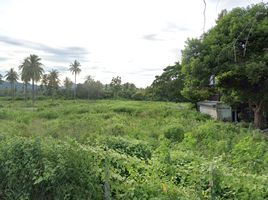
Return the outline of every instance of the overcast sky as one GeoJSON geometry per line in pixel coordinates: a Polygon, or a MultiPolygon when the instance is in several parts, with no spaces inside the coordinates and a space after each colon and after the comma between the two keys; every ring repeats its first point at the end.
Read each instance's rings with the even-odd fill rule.
{"type": "MultiPolygon", "coordinates": [[[[203,15],[204,5],[203,0],[0,0],[0,73],[3,74],[12,67],[17,68],[24,58],[32,54],[36,54],[41,57],[46,71],[53,69],[59,70],[62,78],[67,76],[73,79],[72,74],[68,71],[70,63],[76,59],[80,62],[82,71],[78,78],[78,82],[83,82],[86,75],[90,75],[104,83],[109,83],[113,76],[121,76],[123,82],[132,82],[141,88],[151,84],[155,76],[162,73],[162,69],[179,61],[186,38],[199,37],[203,31],[204,22],[203,15]]],[[[205,30],[211,28],[214,24],[219,12],[224,8],[229,10],[235,7],[248,5],[261,2],[261,0],[207,0],[206,19],[205,30]]]]}

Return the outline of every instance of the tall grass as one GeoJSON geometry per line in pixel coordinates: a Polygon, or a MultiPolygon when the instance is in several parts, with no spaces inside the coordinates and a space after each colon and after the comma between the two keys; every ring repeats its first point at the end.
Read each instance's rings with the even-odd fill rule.
{"type": "Polygon", "coordinates": [[[146,102],[102,100],[100,101],[56,101],[39,101],[33,109],[21,101],[16,101],[11,104],[7,101],[1,101],[0,113],[0,199],[136,199],[268,199],[268,143],[263,134],[256,130],[233,124],[215,121],[191,109],[188,104],[181,104],[157,102],[146,102]]]}

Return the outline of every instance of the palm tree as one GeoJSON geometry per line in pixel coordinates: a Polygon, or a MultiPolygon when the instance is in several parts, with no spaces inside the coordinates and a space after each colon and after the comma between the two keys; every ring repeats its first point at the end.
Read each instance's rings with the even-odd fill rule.
{"type": "Polygon", "coordinates": [[[1,85],[4,81],[2,79],[3,77],[1,73],[0,76],[0,83],[1,85]]]}
{"type": "Polygon", "coordinates": [[[85,85],[87,89],[88,100],[89,100],[90,94],[90,88],[94,83],[94,79],[93,79],[90,75],[86,76],[85,80],[86,78],[84,85],[85,83],[85,85]]]}
{"type": "Polygon", "coordinates": [[[42,75],[44,71],[42,67],[43,64],[40,61],[42,60],[36,55],[33,54],[26,58],[26,65],[22,68],[25,69],[29,75],[32,82],[32,101],[34,106],[35,98],[35,88],[34,86],[35,82],[39,81],[40,80],[42,75]]]}
{"type": "Polygon", "coordinates": [[[69,69],[72,73],[73,74],[75,75],[75,80],[74,95],[74,100],[76,97],[76,85],[77,87],[76,83],[76,79],[77,73],[78,75],[81,71],[81,69],[79,67],[81,66],[79,62],[76,60],[74,62],[70,64],[70,68],[69,69]]]}
{"type": "Polygon", "coordinates": [[[21,70],[21,80],[22,80],[24,84],[24,88],[25,102],[27,99],[27,91],[28,91],[27,87],[29,82],[30,82],[31,78],[28,62],[27,58],[25,58],[23,62],[19,67],[19,70],[21,70]]]}
{"type": "Polygon", "coordinates": [[[14,68],[11,68],[10,71],[9,70],[5,76],[6,80],[10,82],[11,86],[12,96],[13,101],[15,97],[15,82],[17,82],[18,78],[18,74],[15,70],[14,72],[14,68]]]}
{"type": "Polygon", "coordinates": [[[42,76],[41,85],[41,89],[44,95],[47,95],[48,89],[48,85],[49,81],[48,77],[49,79],[49,74],[43,74],[42,76]]]}
{"type": "Polygon", "coordinates": [[[59,87],[60,82],[59,77],[59,72],[56,70],[52,70],[48,75],[48,87],[52,96],[52,101],[54,98],[54,94],[55,96],[56,91],[59,87]]]}
{"type": "Polygon", "coordinates": [[[73,87],[73,82],[67,77],[66,77],[63,82],[64,84],[65,90],[65,94],[68,99],[71,95],[72,85],[73,87]]]}

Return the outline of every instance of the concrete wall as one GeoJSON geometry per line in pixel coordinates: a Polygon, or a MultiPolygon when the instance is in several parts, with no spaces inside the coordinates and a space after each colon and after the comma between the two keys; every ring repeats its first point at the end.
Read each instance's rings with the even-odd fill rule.
{"type": "Polygon", "coordinates": [[[214,118],[215,119],[217,119],[217,112],[216,108],[211,107],[207,106],[204,106],[202,104],[199,108],[200,112],[206,114],[207,114],[214,118]]]}
{"type": "Polygon", "coordinates": [[[232,111],[231,107],[225,104],[219,103],[215,105],[199,105],[199,111],[202,113],[210,115],[212,118],[220,120],[228,121],[232,121],[232,111]]]}
{"type": "Polygon", "coordinates": [[[231,107],[227,106],[223,107],[219,106],[217,109],[218,113],[218,119],[226,121],[232,121],[232,112],[231,107]]]}

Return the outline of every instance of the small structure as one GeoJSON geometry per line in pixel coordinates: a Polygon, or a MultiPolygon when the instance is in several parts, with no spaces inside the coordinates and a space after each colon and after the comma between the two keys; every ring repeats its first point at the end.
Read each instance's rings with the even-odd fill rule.
{"type": "Polygon", "coordinates": [[[228,105],[219,101],[204,101],[202,102],[198,102],[198,108],[201,113],[207,114],[214,118],[214,119],[226,121],[231,121],[233,120],[232,111],[231,107],[228,105]]]}

